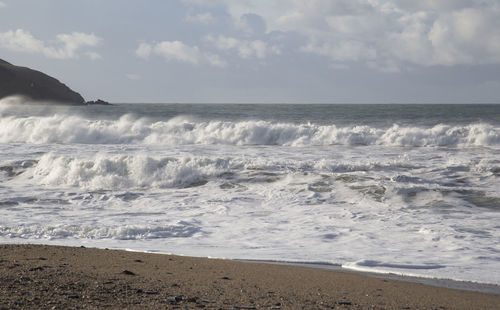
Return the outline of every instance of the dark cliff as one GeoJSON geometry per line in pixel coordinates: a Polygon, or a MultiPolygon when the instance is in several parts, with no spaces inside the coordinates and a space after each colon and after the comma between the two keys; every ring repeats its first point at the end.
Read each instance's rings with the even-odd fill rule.
{"type": "Polygon", "coordinates": [[[85,101],[82,96],[54,78],[47,75],[41,72],[24,67],[16,66],[0,59],[0,98],[16,95],[28,97],[37,101],[46,101],[65,104],[80,105],[84,105],[85,101]]]}

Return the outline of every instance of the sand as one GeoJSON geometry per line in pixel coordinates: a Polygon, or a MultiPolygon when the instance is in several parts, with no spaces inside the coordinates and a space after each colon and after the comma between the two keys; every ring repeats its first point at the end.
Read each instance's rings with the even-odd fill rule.
{"type": "Polygon", "coordinates": [[[303,267],[198,258],[97,249],[34,245],[0,245],[0,309],[93,309],[100,308],[123,309],[304,309],[500,309],[500,295],[455,290],[393,280],[376,278],[348,272],[323,270],[303,267]]]}

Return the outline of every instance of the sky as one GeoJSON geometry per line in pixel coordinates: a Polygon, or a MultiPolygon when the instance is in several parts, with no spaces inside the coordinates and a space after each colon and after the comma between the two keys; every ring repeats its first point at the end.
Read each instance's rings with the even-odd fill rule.
{"type": "Polygon", "coordinates": [[[500,0],[175,0],[0,0],[0,58],[12,63],[42,71],[61,80],[89,100],[100,98],[113,102],[219,103],[500,103],[500,0]]]}

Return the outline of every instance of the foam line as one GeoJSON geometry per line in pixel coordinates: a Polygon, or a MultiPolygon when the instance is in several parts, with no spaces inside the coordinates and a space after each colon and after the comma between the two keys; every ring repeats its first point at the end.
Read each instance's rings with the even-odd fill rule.
{"type": "Polygon", "coordinates": [[[430,147],[492,147],[500,145],[500,128],[486,123],[477,123],[465,125],[437,125],[429,128],[394,125],[384,128],[365,126],[354,126],[340,127],[332,125],[278,123],[263,121],[194,121],[187,117],[176,117],[166,121],[154,122],[150,120],[126,114],[117,120],[91,120],[76,116],[57,114],[51,116],[13,117],[0,117],[0,143],[28,143],[32,144],[53,143],[104,144],[187,145],[276,145],[280,146],[371,145],[395,146],[430,147]]]}

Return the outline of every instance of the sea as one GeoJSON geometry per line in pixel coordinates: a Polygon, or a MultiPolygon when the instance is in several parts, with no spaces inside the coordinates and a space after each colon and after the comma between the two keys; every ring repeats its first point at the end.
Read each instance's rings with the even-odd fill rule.
{"type": "Polygon", "coordinates": [[[110,106],[67,106],[19,104],[20,99],[12,97],[0,101],[0,243],[24,243],[94,247],[206,257],[296,263],[334,264],[353,270],[494,284],[500,285],[500,105],[466,104],[323,104],[114,104],[110,106]]]}

